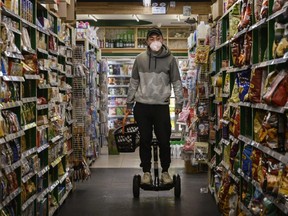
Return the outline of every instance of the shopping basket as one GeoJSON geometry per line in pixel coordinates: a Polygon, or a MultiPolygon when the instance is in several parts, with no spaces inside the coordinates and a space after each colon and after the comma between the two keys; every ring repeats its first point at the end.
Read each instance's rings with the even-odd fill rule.
{"type": "Polygon", "coordinates": [[[114,135],[117,148],[118,152],[134,152],[137,147],[139,146],[140,136],[140,135],[137,124],[136,123],[126,124],[126,119],[128,115],[129,114],[125,114],[125,117],[124,117],[122,126],[118,128],[114,131],[114,135]]]}

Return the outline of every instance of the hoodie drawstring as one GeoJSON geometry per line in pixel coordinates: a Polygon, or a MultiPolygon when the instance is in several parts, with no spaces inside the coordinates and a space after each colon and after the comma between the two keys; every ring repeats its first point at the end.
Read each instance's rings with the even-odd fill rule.
{"type": "MultiPolygon", "coordinates": [[[[149,68],[150,70],[151,62],[151,58],[152,58],[150,53],[149,58],[149,68]]],[[[157,66],[157,57],[154,56],[155,60],[155,70],[157,66]]]]}
{"type": "Polygon", "coordinates": [[[149,69],[150,71],[151,59],[151,54],[149,54],[149,69]]]}

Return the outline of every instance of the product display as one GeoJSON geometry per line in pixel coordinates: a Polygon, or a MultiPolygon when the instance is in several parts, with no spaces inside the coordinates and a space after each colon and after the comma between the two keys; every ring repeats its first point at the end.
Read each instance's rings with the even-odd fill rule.
{"type": "Polygon", "coordinates": [[[43,5],[34,0],[13,0],[1,2],[1,33],[0,37],[1,53],[0,101],[1,105],[0,120],[0,150],[1,154],[0,161],[0,180],[1,184],[0,195],[0,214],[6,216],[19,215],[23,216],[44,215],[53,215],[66,198],[72,189],[73,174],[70,163],[70,156],[72,152],[72,121],[66,122],[66,116],[72,115],[72,101],[71,94],[73,78],[72,73],[73,68],[72,59],[72,47],[73,41],[72,34],[73,28],[67,24],[43,5]],[[54,197],[54,205],[48,201],[49,197],[54,197]],[[65,42],[61,39],[65,31],[65,42]]]}
{"type": "MultiPolygon", "coordinates": [[[[91,174],[89,167],[96,159],[99,155],[101,143],[100,126],[98,123],[100,120],[98,112],[101,100],[100,89],[98,88],[100,77],[100,66],[97,46],[88,39],[76,39],[76,46],[73,53],[73,59],[74,67],[73,76],[74,76],[72,85],[73,89],[72,95],[73,101],[73,111],[72,116],[68,114],[66,117],[69,121],[72,117],[76,122],[73,126],[73,138],[72,142],[73,154],[73,167],[75,171],[73,178],[75,181],[86,180],[91,174]]],[[[76,30],[81,31],[81,28],[76,30]]]]}
{"type": "Polygon", "coordinates": [[[209,176],[210,188],[223,215],[288,215],[287,175],[288,158],[287,145],[287,103],[288,99],[287,78],[287,61],[288,57],[287,36],[284,29],[288,22],[288,2],[275,0],[245,0],[241,1],[228,1],[229,9],[215,24],[217,46],[210,47],[214,54],[210,54],[210,65],[216,64],[216,70],[211,70],[211,83],[214,87],[214,94],[210,101],[210,128],[209,135],[211,156],[208,163],[211,172],[209,176]],[[236,19],[239,15],[238,26],[235,31],[236,19]]]}

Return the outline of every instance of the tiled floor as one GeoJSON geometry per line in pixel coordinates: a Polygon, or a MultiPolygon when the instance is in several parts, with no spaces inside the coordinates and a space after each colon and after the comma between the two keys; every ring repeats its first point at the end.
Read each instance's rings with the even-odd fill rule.
{"type": "MultiPolygon", "coordinates": [[[[131,153],[121,153],[118,155],[110,155],[109,156],[107,147],[103,147],[101,150],[101,154],[99,158],[92,164],[91,168],[139,168],[140,161],[139,156],[139,148],[137,148],[135,152],[131,153]]],[[[184,168],[184,161],[181,159],[176,159],[172,158],[171,166],[169,167],[174,168],[184,168]]]]}

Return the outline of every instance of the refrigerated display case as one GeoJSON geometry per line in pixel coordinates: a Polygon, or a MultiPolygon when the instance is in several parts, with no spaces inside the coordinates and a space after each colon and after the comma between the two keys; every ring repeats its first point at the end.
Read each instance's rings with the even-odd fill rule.
{"type": "MultiPolygon", "coordinates": [[[[107,59],[109,68],[108,75],[107,74],[108,80],[108,128],[110,129],[117,128],[122,126],[122,122],[125,115],[126,102],[127,98],[127,93],[128,89],[134,61],[134,58],[130,57],[128,58],[111,58],[107,59]]],[[[126,124],[135,122],[133,115],[128,115],[128,117],[126,120],[126,124]]]]}

